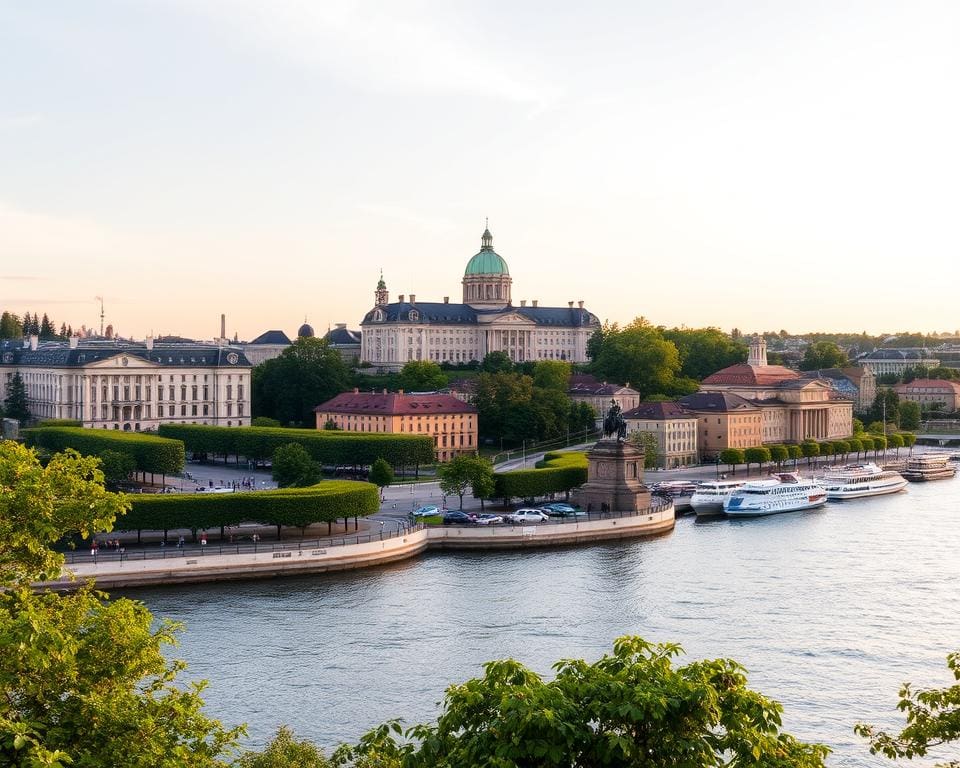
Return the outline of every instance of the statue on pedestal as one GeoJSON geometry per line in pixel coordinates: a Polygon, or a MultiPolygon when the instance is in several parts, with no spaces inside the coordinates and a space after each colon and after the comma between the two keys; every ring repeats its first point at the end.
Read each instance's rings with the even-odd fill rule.
{"type": "Polygon", "coordinates": [[[625,441],[627,432],[627,426],[623,416],[621,408],[615,400],[611,400],[611,405],[604,419],[603,426],[603,433],[608,438],[615,435],[617,440],[621,442],[625,441]]]}

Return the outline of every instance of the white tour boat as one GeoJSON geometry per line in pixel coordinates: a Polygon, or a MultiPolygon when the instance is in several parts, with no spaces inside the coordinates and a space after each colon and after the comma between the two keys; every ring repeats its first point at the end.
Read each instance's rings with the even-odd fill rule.
{"type": "Polygon", "coordinates": [[[924,481],[950,478],[955,476],[957,469],[950,461],[948,455],[936,453],[914,455],[908,459],[907,466],[902,474],[908,481],[924,481]]]}
{"type": "Polygon", "coordinates": [[[718,480],[716,481],[706,481],[698,484],[690,500],[690,504],[697,516],[723,515],[723,504],[733,491],[743,486],[745,481],[739,480],[718,480]]]}
{"type": "Polygon", "coordinates": [[[820,481],[826,491],[829,500],[838,500],[895,493],[907,486],[907,480],[898,472],[884,469],[872,462],[861,464],[852,464],[830,469],[820,481]]]}
{"type": "Polygon", "coordinates": [[[677,513],[687,511],[691,508],[690,501],[697,486],[694,482],[678,480],[676,481],[665,481],[654,484],[651,488],[652,494],[658,497],[671,500],[677,513]]]}
{"type": "Polygon", "coordinates": [[[724,513],[730,517],[755,517],[811,509],[823,506],[827,500],[826,491],[818,481],[802,478],[796,473],[784,472],[767,479],[746,482],[740,489],[733,491],[723,505],[724,513]]]}

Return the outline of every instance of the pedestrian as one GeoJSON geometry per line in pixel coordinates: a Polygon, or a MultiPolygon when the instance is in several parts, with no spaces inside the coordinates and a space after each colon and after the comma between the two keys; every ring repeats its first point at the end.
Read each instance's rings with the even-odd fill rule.
{"type": "Polygon", "coordinates": [[[184,538],[181,534],[181,536],[179,536],[177,547],[179,548],[183,548],[184,544],[184,538]]]}
{"type": "Polygon", "coordinates": [[[201,547],[205,547],[207,544],[207,539],[205,534],[201,534],[201,539],[200,541],[201,547]]]}

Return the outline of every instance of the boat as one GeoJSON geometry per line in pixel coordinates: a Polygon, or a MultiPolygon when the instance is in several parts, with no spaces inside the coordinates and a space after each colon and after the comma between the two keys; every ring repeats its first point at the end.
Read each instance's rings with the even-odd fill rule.
{"type": "Polygon", "coordinates": [[[935,453],[914,455],[908,459],[907,466],[902,474],[907,480],[916,482],[950,478],[955,476],[957,469],[950,461],[948,455],[935,453]]]}
{"type": "Polygon", "coordinates": [[[677,513],[688,511],[692,508],[690,502],[697,485],[689,481],[679,481],[665,481],[654,484],[651,488],[652,494],[661,498],[672,500],[676,514],[677,513]]]}
{"type": "Polygon", "coordinates": [[[742,487],[732,492],[723,505],[724,513],[729,517],[754,517],[812,509],[823,506],[827,500],[827,493],[821,484],[815,480],[802,478],[795,472],[778,473],[767,479],[746,482],[742,487]]]}
{"type": "Polygon", "coordinates": [[[741,487],[745,481],[739,480],[718,480],[698,483],[690,501],[691,506],[698,517],[723,514],[723,504],[733,491],[741,487]]]}
{"type": "Polygon", "coordinates": [[[827,492],[828,500],[838,500],[880,495],[897,492],[906,487],[907,481],[899,472],[882,468],[872,462],[853,464],[832,468],[819,480],[827,492]]]}

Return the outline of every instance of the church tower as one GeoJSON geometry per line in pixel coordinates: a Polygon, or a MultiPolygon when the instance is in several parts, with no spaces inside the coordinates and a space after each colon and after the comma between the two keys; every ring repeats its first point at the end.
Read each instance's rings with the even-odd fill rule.
{"type": "Polygon", "coordinates": [[[748,365],[753,368],[768,366],[767,359],[767,345],[765,340],[762,336],[754,335],[750,343],[749,350],[748,365]]]}
{"type": "Polygon", "coordinates": [[[375,293],[375,306],[386,306],[389,302],[389,293],[383,277],[382,270],[380,276],[375,293]]]}

